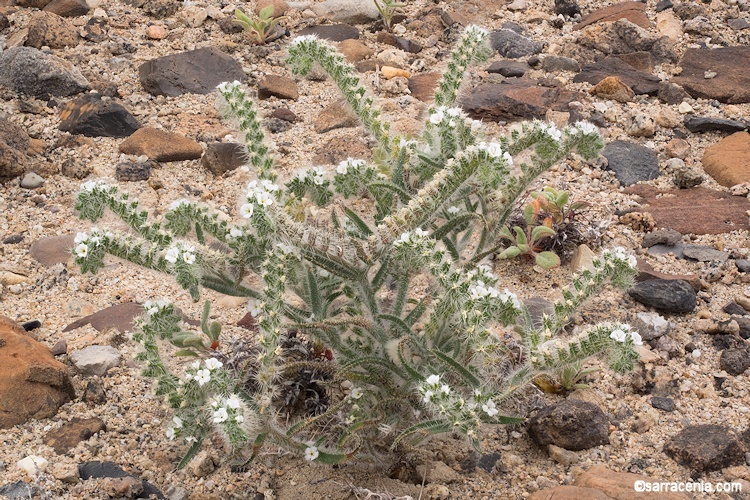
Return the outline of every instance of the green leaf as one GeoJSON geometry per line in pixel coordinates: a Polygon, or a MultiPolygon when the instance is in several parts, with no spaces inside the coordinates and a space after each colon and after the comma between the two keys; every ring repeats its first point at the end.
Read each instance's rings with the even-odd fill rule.
{"type": "Polygon", "coordinates": [[[455,262],[459,262],[460,258],[460,254],[458,250],[451,239],[447,237],[442,238],[442,241],[448,251],[455,262]]]}
{"type": "Polygon", "coordinates": [[[451,357],[438,350],[429,350],[432,354],[439,358],[442,362],[462,376],[466,382],[467,382],[474,388],[478,388],[482,385],[480,380],[467,368],[462,365],[451,357]]]}
{"type": "Polygon", "coordinates": [[[469,222],[473,219],[483,219],[482,215],[475,213],[468,213],[460,215],[449,220],[446,224],[435,230],[431,236],[436,240],[440,240],[456,228],[469,222]]]}
{"type": "Polygon", "coordinates": [[[378,315],[378,319],[383,319],[389,321],[399,328],[406,335],[412,335],[413,333],[410,327],[400,318],[391,314],[387,314],[383,313],[378,315]]]}
{"type": "Polygon", "coordinates": [[[521,254],[521,250],[516,246],[512,246],[507,248],[496,257],[499,259],[509,259],[514,258],[521,254]]]}
{"type": "Polygon", "coordinates": [[[324,318],[322,303],[320,293],[317,282],[317,278],[313,272],[312,268],[308,268],[307,279],[309,290],[310,306],[316,318],[324,318]]]}
{"type": "Polygon", "coordinates": [[[365,236],[369,236],[374,233],[369,227],[357,214],[347,207],[343,207],[344,211],[347,216],[358,228],[365,236]]]}
{"type": "Polygon", "coordinates": [[[535,254],[535,260],[536,264],[545,269],[550,269],[556,267],[560,265],[560,258],[554,253],[550,251],[546,251],[539,253],[535,254]]]}
{"type": "Polygon", "coordinates": [[[531,236],[531,241],[536,242],[542,238],[550,236],[554,236],[556,233],[553,229],[543,225],[535,227],[532,231],[531,236]]]}
{"type": "Polygon", "coordinates": [[[191,350],[187,349],[182,349],[175,352],[175,356],[193,357],[197,357],[200,355],[199,354],[191,350]]]}
{"type": "Polygon", "coordinates": [[[204,439],[203,437],[198,437],[196,442],[194,442],[187,452],[180,461],[177,466],[177,470],[184,468],[192,459],[197,454],[201,447],[204,439]]]}
{"type": "Polygon", "coordinates": [[[399,196],[400,201],[405,204],[408,203],[412,196],[406,191],[400,187],[390,182],[386,181],[374,181],[368,184],[368,189],[377,188],[385,189],[391,191],[395,193],[399,196]]]}
{"type": "Polygon", "coordinates": [[[524,208],[524,218],[527,225],[532,225],[534,221],[534,217],[535,213],[534,207],[531,203],[524,208]]]}
{"type": "Polygon", "coordinates": [[[433,434],[449,432],[452,430],[452,426],[447,422],[443,420],[438,420],[436,419],[422,422],[412,426],[403,431],[394,441],[391,446],[392,451],[407,437],[417,432],[424,432],[429,434],[433,434]]]}
{"type": "Polygon", "coordinates": [[[518,247],[519,246],[527,244],[527,238],[525,233],[522,228],[516,226],[513,228],[515,232],[515,241],[518,247]]]}

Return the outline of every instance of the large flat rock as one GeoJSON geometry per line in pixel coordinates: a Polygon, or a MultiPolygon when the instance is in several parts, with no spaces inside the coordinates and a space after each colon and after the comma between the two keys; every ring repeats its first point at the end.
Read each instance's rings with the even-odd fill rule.
{"type": "Polygon", "coordinates": [[[750,134],[743,132],[737,132],[706,148],[702,160],[704,170],[720,184],[726,187],[730,187],[739,184],[750,181],[750,134]]]}
{"type": "Polygon", "coordinates": [[[568,111],[567,104],[572,101],[585,99],[582,94],[557,87],[549,87],[541,86],[534,80],[520,79],[512,82],[497,84],[481,84],[461,99],[460,105],[472,118],[496,121],[510,121],[545,118],[547,111],[551,109],[557,111],[568,111]]]}
{"type": "Polygon", "coordinates": [[[674,83],[681,85],[692,97],[697,98],[715,99],[721,102],[733,104],[750,102],[750,55],[750,46],[735,46],[712,49],[687,49],[679,64],[683,69],[681,75],[673,79],[674,83]],[[708,79],[704,77],[707,71],[712,71],[716,73],[715,77],[708,79]]]}

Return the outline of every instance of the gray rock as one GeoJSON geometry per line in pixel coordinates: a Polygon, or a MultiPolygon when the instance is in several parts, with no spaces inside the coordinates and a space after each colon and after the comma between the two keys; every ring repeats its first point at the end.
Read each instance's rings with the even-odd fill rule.
{"type": "Polygon", "coordinates": [[[746,273],[750,272],[750,260],[746,259],[735,259],[735,264],[739,272],[746,273]]]}
{"type": "MultiPolygon", "coordinates": [[[[675,167],[672,173],[674,182],[677,187],[681,189],[687,189],[698,186],[706,179],[702,169],[692,166],[683,164],[675,167]]],[[[677,158],[671,159],[676,160],[677,158]]]]}
{"type": "Polygon", "coordinates": [[[643,146],[636,144],[618,140],[609,144],[603,149],[601,154],[608,160],[608,169],[613,171],[615,175],[622,185],[629,186],[638,182],[650,180],[657,178],[661,173],[656,155],[653,151],[643,146]]]}
{"type": "Polygon", "coordinates": [[[117,181],[131,182],[147,180],[149,179],[152,168],[155,166],[155,162],[149,161],[144,162],[121,162],[116,167],[115,174],[117,181]]]}
{"type": "Polygon", "coordinates": [[[663,397],[655,396],[650,399],[651,406],[657,409],[668,412],[673,412],[675,409],[675,403],[673,399],[668,397],[663,397]]]}
{"type": "Polygon", "coordinates": [[[634,328],[639,332],[643,340],[648,341],[658,338],[670,332],[671,324],[667,320],[657,313],[653,312],[641,312],[636,314],[636,318],[633,324],[634,328]]]}
{"type": "Polygon", "coordinates": [[[190,51],[165,56],[145,62],[138,69],[140,82],[145,90],[153,95],[179,96],[186,93],[207,94],[213,92],[221,82],[238,80],[242,82],[246,79],[242,66],[233,58],[215,47],[206,47],[190,51]]]}
{"type": "Polygon", "coordinates": [[[208,170],[215,176],[219,176],[236,169],[247,163],[247,153],[246,149],[242,144],[236,143],[223,143],[215,142],[213,143],[208,143],[203,157],[201,161],[202,166],[208,170]]]}
{"type": "Polygon", "coordinates": [[[45,237],[41,238],[33,243],[30,248],[29,253],[31,257],[45,267],[50,267],[56,264],[68,262],[71,257],[71,252],[74,245],[75,234],[66,234],[57,236],[45,237]]]}
{"type": "Polygon", "coordinates": [[[555,14],[562,14],[563,16],[572,17],[580,13],[580,8],[575,0],[555,0],[555,4],[554,9],[555,14]]]}
{"type": "Polygon", "coordinates": [[[72,364],[85,376],[104,376],[108,370],[119,365],[121,360],[121,355],[116,349],[110,346],[90,346],[72,353],[70,357],[72,364]]]}
{"type": "Polygon", "coordinates": [[[550,444],[569,450],[578,451],[609,443],[609,420],[599,407],[592,403],[572,399],[568,399],[558,404],[545,407],[530,419],[528,431],[531,437],[537,445],[545,447],[550,444]]]}
{"type": "Polygon", "coordinates": [[[549,72],[568,71],[577,73],[581,71],[581,65],[574,59],[566,57],[554,56],[546,56],[542,62],[542,69],[549,72]]]}
{"type": "Polygon", "coordinates": [[[490,32],[490,43],[492,48],[505,57],[514,59],[540,53],[544,49],[544,44],[536,41],[526,36],[523,29],[515,23],[507,22],[502,25],[500,30],[490,32]]]}
{"type": "Polygon", "coordinates": [[[714,131],[737,132],[745,130],[748,128],[748,123],[740,121],[713,117],[704,117],[690,114],[685,117],[684,122],[685,127],[691,132],[697,133],[701,132],[714,131]]]}
{"type": "Polygon", "coordinates": [[[635,94],[643,94],[654,95],[658,93],[660,79],[651,74],[644,71],[640,71],[618,57],[613,56],[609,56],[598,62],[584,66],[581,72],[572,79],[575,83],[586,82],[596,85],[602,80],[610,76],[615,76],[632,89],[635,94]]]}
{"type": "Polygon", "coordinates": [[[690,312],[695,308],[697,301],[696,293],[692,286],[686,281],[682,280],[674,280],[654,279],[637,283],[628,291],[629,295],[638,302],[650,307],[667,312],[676,313],[685,313],[690,312]]]}
{"type": "Polygon", "coordinates": [[[692,244],[685,244],[683,247],[683,253],[684,257],[702,262],[720,261],[723,262],[729,258],[729,253],[717,250],[708,246],[692,244]]]}
{"type": "Polygon", "coordinates": [[[730,348],[723,351],[720,357],[720,365],[721,369],[734,376],[740,375],[750,368],[750,349],[746,344],[740,347],[730,348]]]}
{"type": "Polygon", "coordinates": [[[663,103],[672,105],[681,103],[686,99],[690,98],[690,95],[680,85],[665,81],[658,82],[657,98],[663,103]]]}
{"type": "Polygon", "coordinates": [[[681,240],[682,234],[670,228],[665,229],[660,229],[644,235],[642,243],[642,247],[647,248],[660,244],[662,245],[673,246],[678,244],[681,240]]]}
{"type": "Polygon", "coordinates": [[[16,177],[23,174],[25,172],[29,159],[27,155],[27,151],[31,143],[30,139],[25,130],[21,127],[7,120],[0,118],[0,181],[16,177]]]}
{"type": "Polygon", "coordinates": [[[51,96],[71,96],[91,89],[90,84],[77,68],[67,61],[34,48],[28,47],[14,47],[0,53],[0,84],[19,92],[45,99],[51,96]]]}
{"type": "Polygon", "coordinates": [[[35,485],[29,484],[20,480],[0,487],[0,496],[8,500],[24,500],[35,497],[40,494],[38,489],[35,485]]]}
{"type": "Polygon", "coordinates": [[[726,304],[722,307],[722,311],[726,312],[728,314],[733,315],[744,316],[749,314],[744,308],[735,302],[736,301],[731,300],[726,304]]]}
{"type": "Polygon", "coordinates": [[[355,24],[362,24],[379,19],[380,15],[378,10],[374,2],[355,0],[326,0],[320,3],[317,3],[311,6],[311,10],[319,17],[328,19],[335,22],[355,24]]]}
{"type": "Polygon", "coordinates": [[[729,466],[744,464],[745,454],[743,443],[731,428],[718,425],[690,425],[668,440],[663,449],[665,453],[677,462],[697,472],[705,472],[719,470],[729,466]]]}
{"type": "Polygon", "coordinates": [[[22,179],[20,183],[20,187],[27,189],[35,189],[42,186],[45,180],[37,174],[33,172],[28,172],[22,179]]]}

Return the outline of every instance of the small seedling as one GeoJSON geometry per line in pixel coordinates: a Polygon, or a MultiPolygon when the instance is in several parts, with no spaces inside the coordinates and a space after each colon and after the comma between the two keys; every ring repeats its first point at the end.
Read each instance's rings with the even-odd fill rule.
{"type": "Polygon", "coordinates": [[[270,35],[281,20],[286,18],[286,16],[273,17],[274,6],[270,5],[260,10],[260,11],[257,19],[252,19],[241,10],[236,8],[234,23],[240,26],[253,36],[253,40],[256,44],[261,45],[266,43],[270,35]]]}
{"type": "Polygon", "coordinates": [[[394,0],[373,0],[378,10],[382,17],[385,28],[387,32],[391,32],[393,18],[399,8],[406,7],[405,3],[398,2],[394,0]]]}

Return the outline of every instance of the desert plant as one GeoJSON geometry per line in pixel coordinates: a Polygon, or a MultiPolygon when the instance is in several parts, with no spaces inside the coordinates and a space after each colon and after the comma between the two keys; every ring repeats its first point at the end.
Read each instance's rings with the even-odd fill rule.
{"type": "Polygon", "coordinates": [[[203,336],[185,332],[170,302],[149,302],[134,338],[142,343],[146,374],[156,378],[157,393],[164,394],[176,413],[167,433],[191,444],[181,466],[197,452],[205,438],[215,431],[224,437],[237,461],[253,457],[267,440],[316,462],[335,463],[359,453],[414,446],[431,433],[460,432],[477,448],[481,425],[522,422],[513,405],[536,377],[608,351],[610,367],[620,372],[632,368],[639,336],[620,324],[598,324],[572,337],[563,332],[573,311],[608,283],[624,288],[633,279],[635,260],[621,249],[606,252],[562,291],[552,314],[533,320],[516,295],[504,288],[484,259],[498,250],[499,234],[515,202],[539,174],[576,149],[585,158],[594,158],[603,144],[595,127],[584,122],[553,134],[545,123],[525,124],[499,140],[486,142],[483,125],[453,105],[468,65],[488,58],[487,31],[470,26],[453,52],[429,113],[422,138],[412,139],[392,136],[354,70],[329,44],[314,37],[299,37],[289,46],[289,62],[295,74],[306,75],[315,63],[327,72],[376,143],[375,163],[351,158],[340,163],[332,174],[321,168],[308,168],[279,185],[258,117],[240,82],[221,84],[217,90],[221,109],[239,127],[256,180],[249,182],[233,218],[186,200],[176,200],[161,221],[150,221],[147,212],[117,188],[95,180],[83,183],[75,206],[82,218],[96,222],[107,208],[129,225],[131,233],[92,229],[77,236],[74,257],[83,272],[100,270],[106,253],[170,275],[198,301],[201,287],[248,299],[248,310],[258,323],[254,350],[239,361],[218,344],[219,327],[208,323],[208,306],[204,307],[203,336]],[[171,373],[162,357],[162,339],[176,345],[182,354],[200,355],[181,378],[171,373]],[[315,383],[320,402],[302,411],[290,411],[282,394],[291,386],[298,393],[315,383]],[[516,327],[522,350],[515,352],[505,343],[516,327]],[[289,340],[301,336],[313,346],[300,356],[293,354],[302,344],[289,340]],[[531,163],[513,164],[513,155],[529,150],[531,163]]]}
{"type": "Polygon", "coordinates": [[[374,3],[382,18],[385,29],[389,32],[391,31],[393,18],[399,8],[406,7],[405,3],[398,2],[394,0],[373,0],[374,3]]]}
{"type": "Polygon", "coordinates": [[[235,9],[235,15],[234,22],[252,35],[254,43],[260,45],[265,44],[269,36],[281,20],[287,18],[284,16],[274,17],[274,5],[269,5],[259,11],[257,18],[251,18],[240,9],[235,9]]]}

